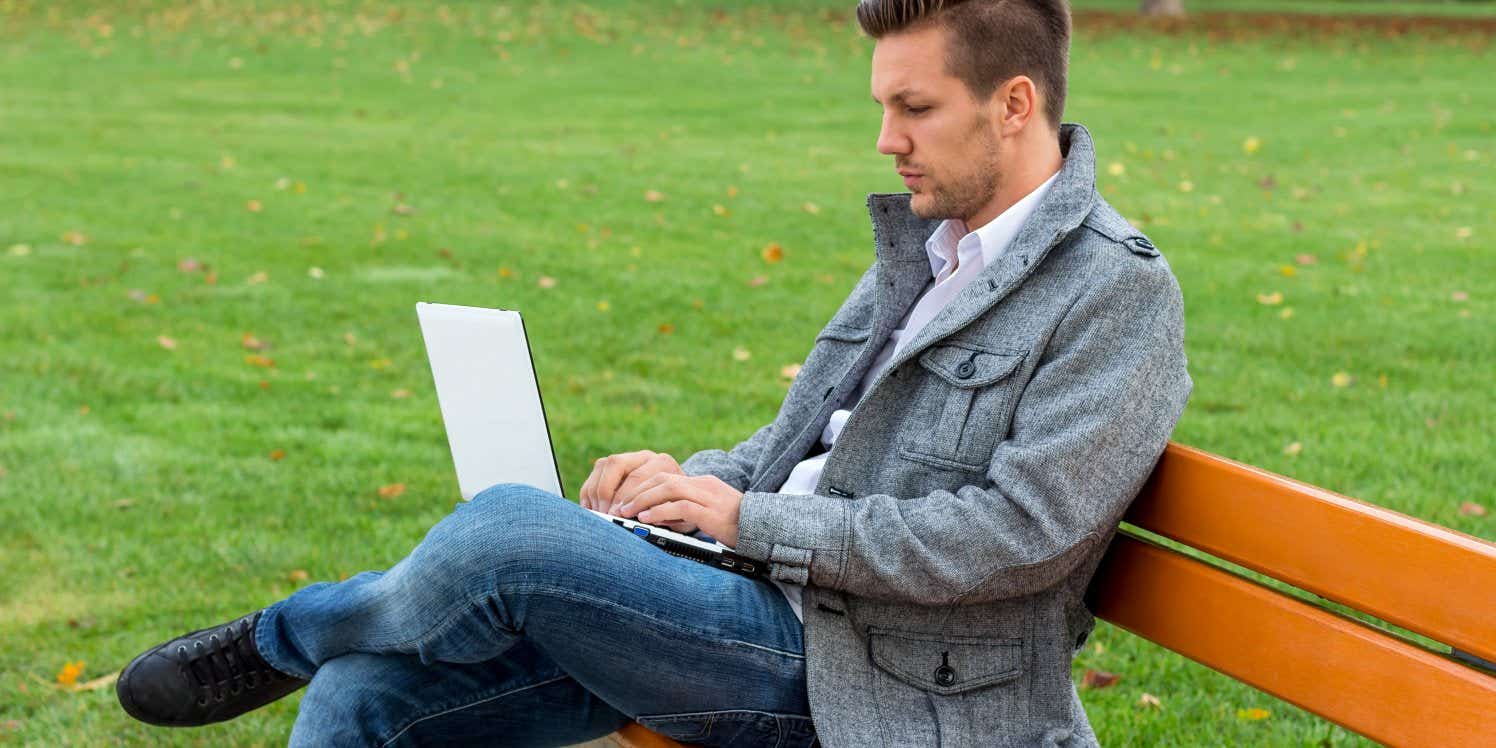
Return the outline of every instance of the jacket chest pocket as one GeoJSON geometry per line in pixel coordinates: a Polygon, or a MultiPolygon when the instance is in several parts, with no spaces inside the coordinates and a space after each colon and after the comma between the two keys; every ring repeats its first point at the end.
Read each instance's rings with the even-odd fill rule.
{"type": "Polygon", "coordinates": [[[926,379],[917,390],[912,406],[912,426],[900,444],[900,454],[905,458],[947,468],[974,471],[986,470],[998,441],[1007,433],[1015,385],[1013,375],[1027,354],[1021,350],[987,348],[968,343],[949,343],[930,347],[918,359],[926,379]]]}

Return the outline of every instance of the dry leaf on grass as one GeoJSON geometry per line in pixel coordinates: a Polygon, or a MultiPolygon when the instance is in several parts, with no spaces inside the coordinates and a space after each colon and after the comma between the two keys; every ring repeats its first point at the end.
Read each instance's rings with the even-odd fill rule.
{"type": "Polygon", "coordinates": [[[1236,710],[1236,717],[1243,720],[1256,721],[1266,719],[1271,716],[1268,710],[1260,708],[1251,708],[1249,709],[1240,709],[1236,710]]]}
{"type": "Polygon", "coordinates": [[[378,489],[378,494],[381,498],[388,499],[392,499],[400,496],[404,494],[407,487],[402,483],[395,483],[382,486],[378,489]]]}
{"type": "Polygon", "coordinates": [[[1161,700],[1157,697],[1146,692],[1141,694],[1138,704],[1145,707],[1158,709],[1161,708],[1161,700]]]}
{"type": "Polygon", "coordinates": [[[1473,502],[1466,501],[1460,505],[1459,512],[1462,516],[1469,516],[1480,517],[1487,515],[1487,510],[1483,505],[1473,502]]]}
{"type": "Polygon", "coordinates": [[[781,245],[776,242],[766,245],[761,251],[761,256],[764,261],[768,263],[776,263],[782,261],[784,254],[781,245]]]}
{"type": "Polygon", "coordinates": [[[1121,676],[1110,672],[1091,669],[1087,669],[1083,674],[1082,683],[1082,688],[1097,689],[1111,687],[1119,681],[1121,676]]]}
{"type": "Polygon", "coordinates": [[[177,349],[178,345],[176,340],[167,336],[162,335],[157,337],[157,341],[161,348],[168,350],[173,350],[177,349]]]}

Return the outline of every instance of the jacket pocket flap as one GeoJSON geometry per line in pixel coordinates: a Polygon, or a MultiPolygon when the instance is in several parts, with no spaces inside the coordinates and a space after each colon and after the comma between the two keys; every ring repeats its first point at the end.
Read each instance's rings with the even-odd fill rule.
{"type": "Polygon", "coordinates": [[[869,629],[868,641],[871,658],[878,667],[904,682],[923,690],[943,694],[952,694],[1016,679],[1022,670],[1023,644],[1022,638],[1004,638],[937,635],[889,630],[874,627],[869,629]]]}
{"type": "Polygon", "coordinates": [[[957,344],[934,345],[920,356],[920,363],[953,386],[965,388],[980,387],[989,385],[1013,373],[1025,357],[1024,352],[1011,350],[993,351],[968,347],[957,344]]]}
{"type": "Polygon", "coordinates": [[[867,340],[872,330],[832,324],[825,327],[817,336],[816,340],[829,339],[847,342],[861,342],[867,340]]]}

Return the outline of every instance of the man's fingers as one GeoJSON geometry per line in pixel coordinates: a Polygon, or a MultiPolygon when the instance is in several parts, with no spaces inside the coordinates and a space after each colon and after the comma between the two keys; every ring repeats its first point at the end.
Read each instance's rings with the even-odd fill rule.
{"type": "Polygon", "coordinates": [[[623,516],[632,517],[643,511],[666,501],[691,497],[692,479],[682,475],[674,474],[658,473],[642,483],[638,492],[627,504],[619,507],[618,513],[623,516]]]}
{"type": "Polygon", "coordinates": [[[701,504],[685,499],[661,502],[640,515],[639,520],[652,524],[675,523],[690,523],[699,526],[701,517],[705,509],[701,504]]]}
{"type": "Polygon", "coordinates": [[[596,469],[598,477],[593,487],[593,500],[599,507],[611,505],[615,491],[627,475],[655,454],[649,450],[611,455],[602,459],[596,469]]]}
{"type": "Polygon", "coordinates": [[[626,503],[637,493],[644,482],[658,474],[677,474],[681,472],[679,466],[671,455],[663,453],[658,453],[630,472],[613,494],[612,500],[611,511],[626,503]]]}

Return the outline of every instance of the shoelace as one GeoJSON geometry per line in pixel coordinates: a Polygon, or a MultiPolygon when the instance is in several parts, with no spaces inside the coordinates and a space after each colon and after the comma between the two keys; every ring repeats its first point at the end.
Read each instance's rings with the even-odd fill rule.
{"type": "Polygon", "coordinates": [[[208,636],[206,645],[202,640],[193,641],[190,654],[187,645],[178,646],[177,652],[185,672],[199,694],[197,704],[203,707],[211,701],[222,702],[230,695],[237,695],[244,690],[251,690],[286,677],[266,664],[254,648],[252,623],[248,620],[244,620],[208,636]]]}

